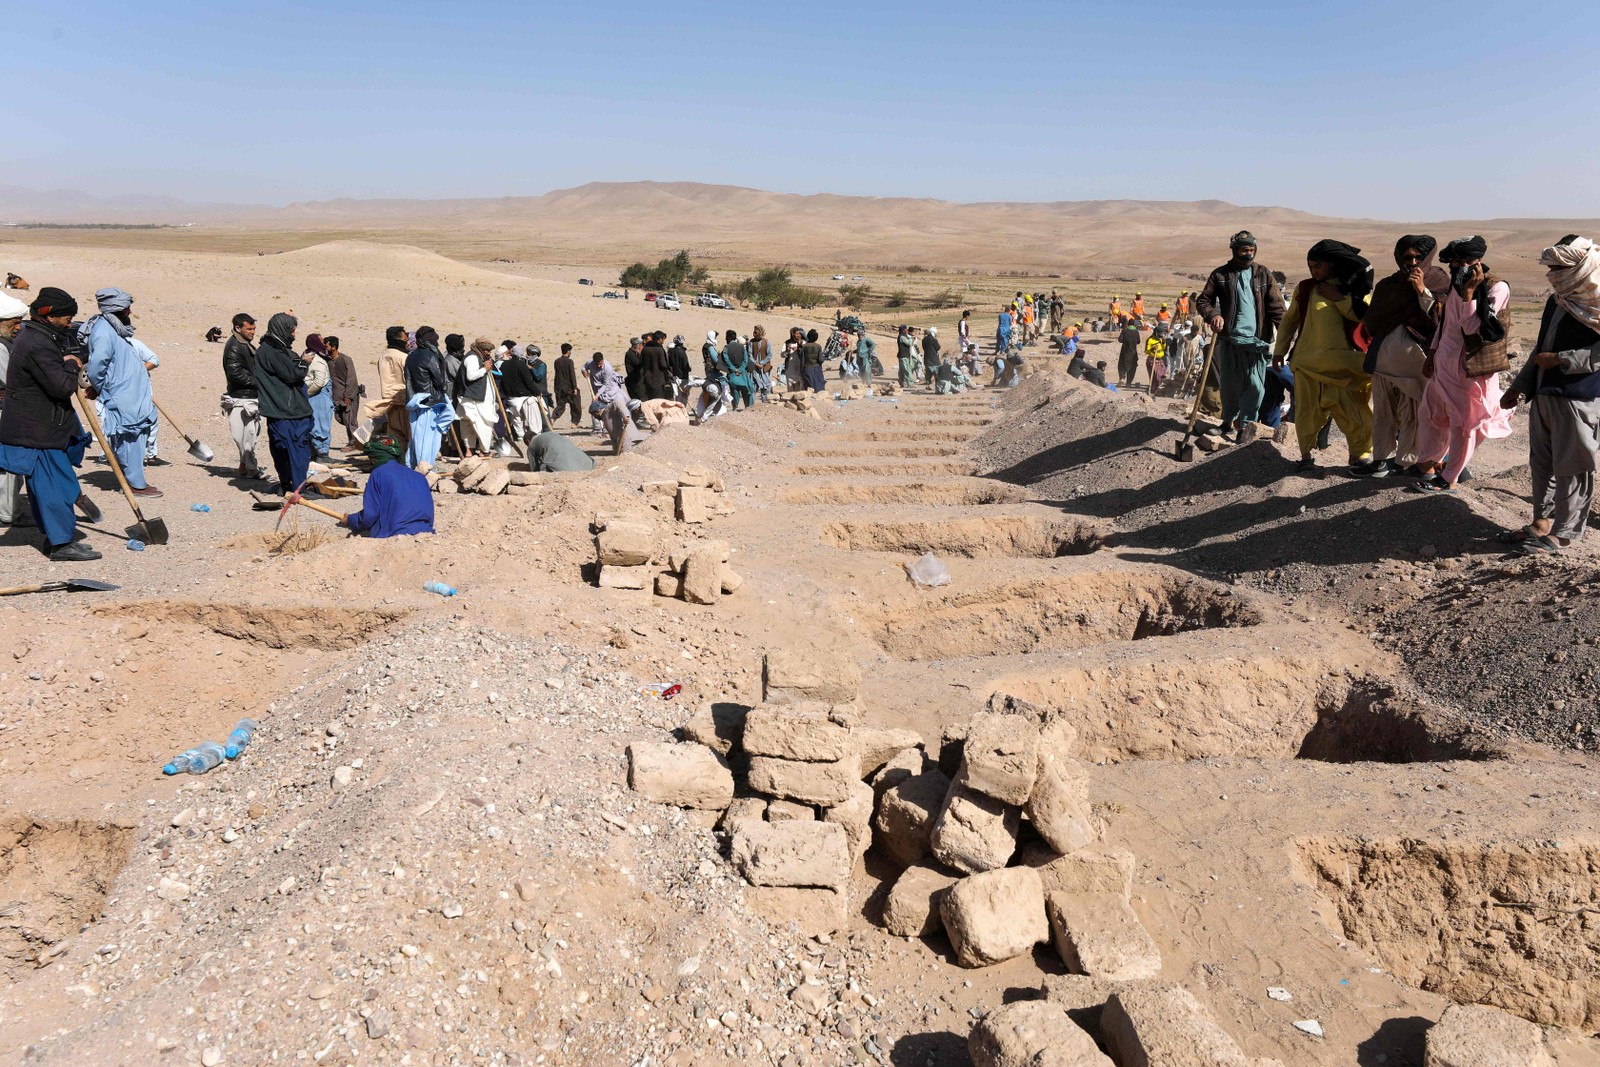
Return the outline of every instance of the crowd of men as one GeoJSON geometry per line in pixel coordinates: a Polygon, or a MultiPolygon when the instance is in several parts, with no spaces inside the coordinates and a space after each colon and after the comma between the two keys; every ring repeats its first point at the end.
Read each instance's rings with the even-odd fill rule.
{"type": "MultiPolygon", "coordinates": [[[[1481,442],[1507,436],[1518,403],[1530,403],[1530,462],[1534,483],[1534,520],[1500,539],[1527,553],[1559,551],[1580,537],[1593,503],[1596,448],[1600,445],[1600,251],[1588,238],[1570,234],[1541,253],[1551,286],[1533,352],[1509,384],[1510,288],[1486,266],[1487,242],[1474,235],[1439,246],[1431,235],[1406,235],[1394,247],[1395,271],[1381,279],[1356,247],[1331,239],[1307,250],[1307,277],[1284,299],[1286,280],[1257,261],[1257,239],[1242,230],[1203,287],[1149,313],[1140,292],[1126,311],[1114,295],[1104,322],[1118,329],[1119,355],[1114,383],[1103,360],[1090,367],[1079,342],[1084,323],[1065,324],[1061,296],[1019,293],[1000,310],[992,357],[995,386],[1017,381],[1025,347],[1048,333],[1073,375],[1108,388],[1133,388],[1142,358],[1152,394],[1186,382],[1215,424],[1204,432],[1245,445],[1265,426],[1295,426],[1299,474],[1318,475],[1315,454],[1337,425],[1349,447],[1350,474],[1366,479],[1411,474],[1416,493],[1456,493],[1481,442]]],[[[425,477],[440,458],[524,453],[537,470],[592,470],[593,459],[555,428],[563,415],[608,438],[614,455],[671,422],[688,423],[691,396],[700,423],[789,389],[824,390],[826,362],[870,385],[883,370],[864,323],[842,316],[825,345],[816,330],[794,327],[778,349],[758,325],[750,334],[707,332],[696,377],[685,340],[658,331],[631,339],[619,372],[599,351],[579,367],[568,343],[548,366],[538,345],[390,326],[371,396],[337,337],[311,333],[297,346],[298,320],[288,312],[272,315],[258,344],[255,317],[240,312],[223,347],[221,408],[237,449],[240,482],[267,481],[255,453],[264,429],[279,496],[315,494],[306,483],[311,461],[332,459],[335,427],[343,428],[345,453],[364,453],[379,466],[398,460],[415,481],[389,470],[352,529],[412,532],[433,521],[425,477]]],[[[145,475],[158,420],[149,375],[160,359],[134,336],[131,294],[111,287],[95,293],[97,314],[77,323],[78,302],[58,288],[44,287],[30,304],[0,292],[0,525],[38,525],[52,560],[97,559],[76,537],[75,508],[86,508],[75,473],[90,440],[72,405],[81,385],[108,452],[135,498],[161,496],[145,475]]],[[[976,385],[981,354],[968,311],[959,320],[956,353],[947,357],[936,327],[900,326],[895,339],[898,383],[950,394],[976,385]]]]}

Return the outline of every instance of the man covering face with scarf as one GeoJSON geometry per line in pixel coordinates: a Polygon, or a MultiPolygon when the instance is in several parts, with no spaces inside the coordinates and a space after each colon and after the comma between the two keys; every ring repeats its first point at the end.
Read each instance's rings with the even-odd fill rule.
{"type": "Polygon", "coordinates": [[[1236,430],[1241,444],[1253,440],[1264,393],[1269,346],[1284,315],[1284,300],[1271,271],[1256,262],[1257,241],[1249,231],[1239,231],[1230,240],[1231,259],[1211,273],[1196,302],[1200,314],[1207,319],[1216,335],[1214,370],[1220,389],[1221,436],[1231,440],[1236,430]]]}
{"type": "Polygon", "coordinates": [[[279,313],[270,318],[265,338],[255,355],[260,414],[267,422],[269,449],[279,480],[278,492],[282,494],[297,491],[305,481],[311,456],[312,416],[311,406],[303,387],[313,353],[297,354],[294,349],[297,321],[291,314],[279,313]]]}
{"type": "Polygon", "coordinates": [[[1600,248],[1587,238],[1571,234],[1541,253],[1552,293],[1546,302],[1534,351],[1500,401],[1508,409],[1524,397],[1530,401],[1529,452],[1533,491],[1533,521],[1522,529],[1502,532],[1498,539],[1529,555],[1559,552],[1584,536],[1594,499],[1597,450],[1600,446],[1600,248]]]}
{"type": "Polygon", "coordinates": [[[363,507],[340,521],[352,531],[378,538],[434,532],[434,501],[425,476],[407,467],[403,460],[407,448],[390,434],[376,434],[369,439],[364,449],[375,465],[363,491],[363,507]]]}
{"type": "Polygon", "coordinates": [[[1353,474],[1368,473],[1371,436],[1370,378],[1363,368],[1364,356],[1355,345],[1353,338],[1371,288],[1371,266],[1354,247],[1335,240],[1320,240],[1306,253],[1309,278],[1299,284],[1274,346],[1274,366],[1282,366],[1287,356],[1292,362],[1296,432],[1301,454],[1296,470],[1310,475],[1317,468],[1312,455],[1321,426],[1331,417],[1347,439],[1353,474]]]}
{"type": "Polygon", "coordinates": [[[1429,235],[1405,235],[1397,243],[1393,253],[1398,270],[1375,283],[1363,325],[1369,344],[1364,367],[1372,374],[1373,462],[1358,475],[1382,478],[1411,468],[1417,460],[1418,436],[1417,411],[1426,383],[1423,371],[1426,360],[1425,346],[1430,342],[1437,323],[1438,304],[1449,288],[1449,275],[1433,263],[1437,242],[1429,235]]]}

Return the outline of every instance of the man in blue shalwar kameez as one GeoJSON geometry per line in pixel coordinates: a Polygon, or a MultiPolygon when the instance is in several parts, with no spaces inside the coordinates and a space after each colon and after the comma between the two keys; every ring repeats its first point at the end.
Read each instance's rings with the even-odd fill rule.
{"type": "Polygon", "coordinates": [[[161,492],[147,484],[144,467],[148,438],[157,421],[146,360],[132,342],[134,329],[131,323],[131,295],[119,289],[106,287],[95,294],[100,313],[89,320],[80,332],[88,347],[87,377],[103,407],[102,427],[111,448],[135,496],[158,498],[161,492]]]}

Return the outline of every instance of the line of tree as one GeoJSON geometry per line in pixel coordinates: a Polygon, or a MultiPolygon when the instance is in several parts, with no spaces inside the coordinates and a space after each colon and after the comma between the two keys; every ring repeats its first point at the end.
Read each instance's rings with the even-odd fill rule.
{"type": "Polygon", "coordinates": [[[709,273],[704,266],[693,264],[686,250],[682,250],[673,257],[661,260],[654,268],[641,261],[628,266],[620,275],[618,284],[624,287],[661,291],[675,290],[680,287],[702,287],[709,283],[709,273]]]}
{"type": "Polygon", "coordinates": [[[811,308],[823,303],[824,297],[821,291],[794,283],[789,268],[771,267],[760,271],[757,275],[745,278],[732,288],[731,295],[744,304],[753,304],[762,310],[781,306],[811,308]]]}

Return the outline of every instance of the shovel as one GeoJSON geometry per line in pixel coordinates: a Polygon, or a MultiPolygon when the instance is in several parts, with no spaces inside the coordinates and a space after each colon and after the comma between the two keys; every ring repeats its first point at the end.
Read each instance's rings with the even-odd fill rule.
{"type": "Polygon", "coordinates": [[[163,520],[158,518],[149,520],[145,519],[118,460],[109,446],[98,418],[92,406],[81,391],[78,396],[80,406],[117,479],[120,487],[136,517],[139,539],[150,545],[167,545],[169,538],[167,528],[163,520]]]}
{"type": "Polygon", "coordinates": [[[184,439],[188,445],[188,454],[204,463],[210,463],[215,457],[213,451],[202,442],[187,435],[184,431],[161,406],[158,401],[154,403],[157,409],[178,432],[184,439]]]}
{"type": "Polygon", "coordinates": [[[1174,457],[1178,462],[1191,463],[1194,457],[1194,447],[1191,440],[1197,420],[1199,409],[1218,340],[1219,334],[1214,336],[1206,354],[1198,381],[1194,402],[1188,421],[1186,431],[1182,439],[1174,444],[1174,457]]]}
{"type": "Polygon", "coordinates": [[[7,596],[46,592],[75,591],[115,591],[121,587],[101,581],[85,579],[69,579],[62,581],[50,582],[36,585],[5,588],[0,588],[0,596],[7,596]]]}
{"type": "Polygon", "coordinates": [[[526,459],[526,454],[520,442],[514,442],[510,440],[512,432],[512,423],[508,416],[501,394],[491,372],[488,376],[500,414],[506,428],[507,437],[500,442],[496,449],[497,453],[502,456],[513,454],[504,447],[509,443],[517,456],[526,459]]]}

